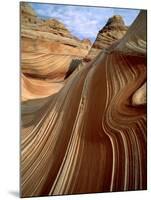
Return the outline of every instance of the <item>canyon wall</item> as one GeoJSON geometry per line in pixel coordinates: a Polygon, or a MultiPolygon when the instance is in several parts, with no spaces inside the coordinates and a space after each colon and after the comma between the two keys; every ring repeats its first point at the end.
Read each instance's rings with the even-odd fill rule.
{"type": "MultiPolygon", "coordinates": [[[[78,46],[71,46],[63,42],[67,36],[56,36],[60,42],[59,51],[63,54],[67,54],[65,58],[58,56],[57,47],[52,50],[52,42],[56,45],[57,41],[49,41],[49,37],[51,33],[46,32],[41,44],[41,38],[34,40],[37,35],[35,29],[29,39],[27,28],[22,28],[23,40],[22,48],[23,53],[22,58],[22,70],[25,83],[31,90],[31,81],[33,85],[33,93],[37,90],[38,98],[34,97],[22,102],[21,109],[22,118],[21,137],[21,196],[25,197],[51,195],[59,195],[119,191],[136,190],[147,189],[147,138],[146,133],[147,129],[146,120],[146,75],[147,71],[146,48],[147,43],[146,34],[146,11],[141,11],[137,18],[127,31],[127,28],[120,30],[115,42],[110,44],[110,40],[103,30],[99,33],[104,35],[103,39],[97,37],[95,44],[98,43],[99,51],[89,63],[77,68],[71,74],[64,82],[58,92],[48,95],[51,91],[48,91],[46,96],[42,98],[41,93],[45,92],[44,88],[50,90],[49,84],[56,84],[54,80],[64,80],[64,73],[69,61],[74,54],[79,60],[77,48],[86,55],[87,47],[80,48],[81,41],[77,42],[78,46]],[[43,79],[35,79],[41,75],[47,80],[47,85],[42,85],[43,79]],[[32,82],[33,77],[37,83],[32,82]],[[122,39],[122,34],[125,34],[122,39]],[[100,40],[103,40],[102,45],[100,40]],[[53,81],[50,82],[50,77],[53,81]],[[60,69],[62,69],[60,76],[60,69]]],[[[78,40],[69,36],[67,41],[73,43],[78,40]]],[[[108,22],[106,26],[109,27],[112,21],[112,17],[108,22]]],[[[121,25],[121,18],[116,16],[113,19],[119,20],[121,25]]],[[[34,21],[36,16],[31,12],[34,21]]],[[[114,32],[112,39],[116,36],[114,32]]],[[[39,33],[37,37],[42,37],[39,33]]]]}

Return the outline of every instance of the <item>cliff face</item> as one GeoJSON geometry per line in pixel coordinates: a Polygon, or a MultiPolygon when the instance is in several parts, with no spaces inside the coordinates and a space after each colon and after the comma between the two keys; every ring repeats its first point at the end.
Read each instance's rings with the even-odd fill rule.
{"type": "Polygon", "coordinates": [[[58,91],[62,87],[64,83],[64,79],[69,76],[80,63],[82,59],[86,56],[91,46],[91,42],[88,40],[80,40],[71,34],[64,24],[55,19],[47,19],[39,18],[28,3],[21,3],[21,69],[23,74],[22,79],[23,99],[26,100],[32,98],[47,96],[58,91]],[[39,81],[41,82],[41,86],[43,86],[43,95],[38,92],[38,88],[35,90],[30,88],[34,88],[39,85],[39,81]],[[34,95],[35,91],[37,93],[34,95]],[[51,90],[47,88],[51,88],[51,90]]]}
{"type": "Polygon", "coordinates": [[[84,59],[84,61],[88,62],[94,59],[99,53],[100,52],[104,49],[109,47],[109,46],[113,44],[124,36],[128,29],[127,25],[126,27],[123,20],[121,16],[117,15],[116,15],[110,18],[109,19],[104,27],[99,32],[94,43],[93,44],[88,54],[84,59]]]}
{"type": "Polygon", "coordinates": [[[86,56],[91,45],[90,41],[86,40],[82,41],[72,35],[68,29],[64,25],[64,24],[55,19],[42,19],[37,17],[35,12],[32,9],[29,4],[25,3],[21,3],[21,35],[22,65],[22,69],[23,73],[28,74],[34,77],[47,78],[51,78],[63,79],[70,66],[70,64],[73,59],[77,59],[81,60],[85,56],[86,56]],[[53,66],[47,68],[47,70],[45,66],[52,65],[53,62],[53,66]],[[59,64],[63,67],[58,67],[59,64]]]}

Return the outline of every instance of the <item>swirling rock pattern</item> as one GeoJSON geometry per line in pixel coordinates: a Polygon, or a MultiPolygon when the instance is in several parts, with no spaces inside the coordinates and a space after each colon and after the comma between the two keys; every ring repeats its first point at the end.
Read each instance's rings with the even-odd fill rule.
{"type": "Polygon", "coordinates": [[[146,35],[146,11],[141,11],[139,15],[126,34],[120,41],[104,50],[89,64],[73,72],[59,92],[44,98],[31,100],[22,103],[22,120],[21,143],[21,193],[22,197],[49,195],[74,194],[116,191],[137,190],[146,189],[147,185],[146,154],[147,145],[146,130],[146,102],[145,98],[146,67],[146,35]]]}
{"type": "Polygon", "coordinates": [[[79,65],[81,61],[87,54],[91,46],[91,43],[88,39],[80,40],[72,35],[68,29],[64,25],[64,24],[55,19],[47,19],[39,18],[30,6],[29,4],[22,2],[21,5],[21,67],[24,79],[22,79],[22,90],[26,91],[22,97],[24,101],[36,98],[37,97],[42,98],[58,92],[63,84],[64,86],[64,80],[79,65]],[[40,95],[40,92],[38,92],[38,97],[34,90],[31,92],[30,88],[33,88],[33,85],[37,86],[40,84],[43,86],[44,94],[40,95]],[[50,86],[51,90],[48,90],[48,86],[50,86]]]}

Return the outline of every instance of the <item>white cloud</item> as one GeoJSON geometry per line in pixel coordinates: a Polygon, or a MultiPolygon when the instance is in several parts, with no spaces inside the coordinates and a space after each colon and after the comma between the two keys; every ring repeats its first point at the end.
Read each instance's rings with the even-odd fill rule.
{"type": "Polygon", "coordinates": [[[94,40],[99,30],[104,26],[108,19],[110,17],[116,14],[119,14],[123,16],[125,20],[128,25],[134,20],[138,13],[138,11],[134,10],[124,9],[104,8],[93,7],[75,6],[56,5],[50,4],[45,4],[31,3],[31,5],[35,10],[39,16],[41,16],[49,18],[55,18],[59,20],[64,23],[69,30],[76,36],[82,39],[85,38],[89,38],[92,40],[94,40]]]}

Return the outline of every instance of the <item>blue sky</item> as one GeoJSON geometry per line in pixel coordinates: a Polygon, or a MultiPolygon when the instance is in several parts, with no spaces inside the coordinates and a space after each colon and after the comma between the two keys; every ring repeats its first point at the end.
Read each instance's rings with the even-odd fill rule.
{"type": "Polygon", "coordinates": [[[72,34],[81,39],[88,38],[93,42],[95,39],[98,32],[106,23],[109,18],[110,17],[114,15],[120,15],[124,18],[125,24],[129,26],[135,19],[137,16],[139,12],[139,10],[129,9],[109,8],[94,7],[78,6],[73,6],[63,5],[36,3],[29,3],[36,12],[39,17],[52,18],[58,19],[60,21],[64,23],[66,27],[70,30],[72,34]]]}

